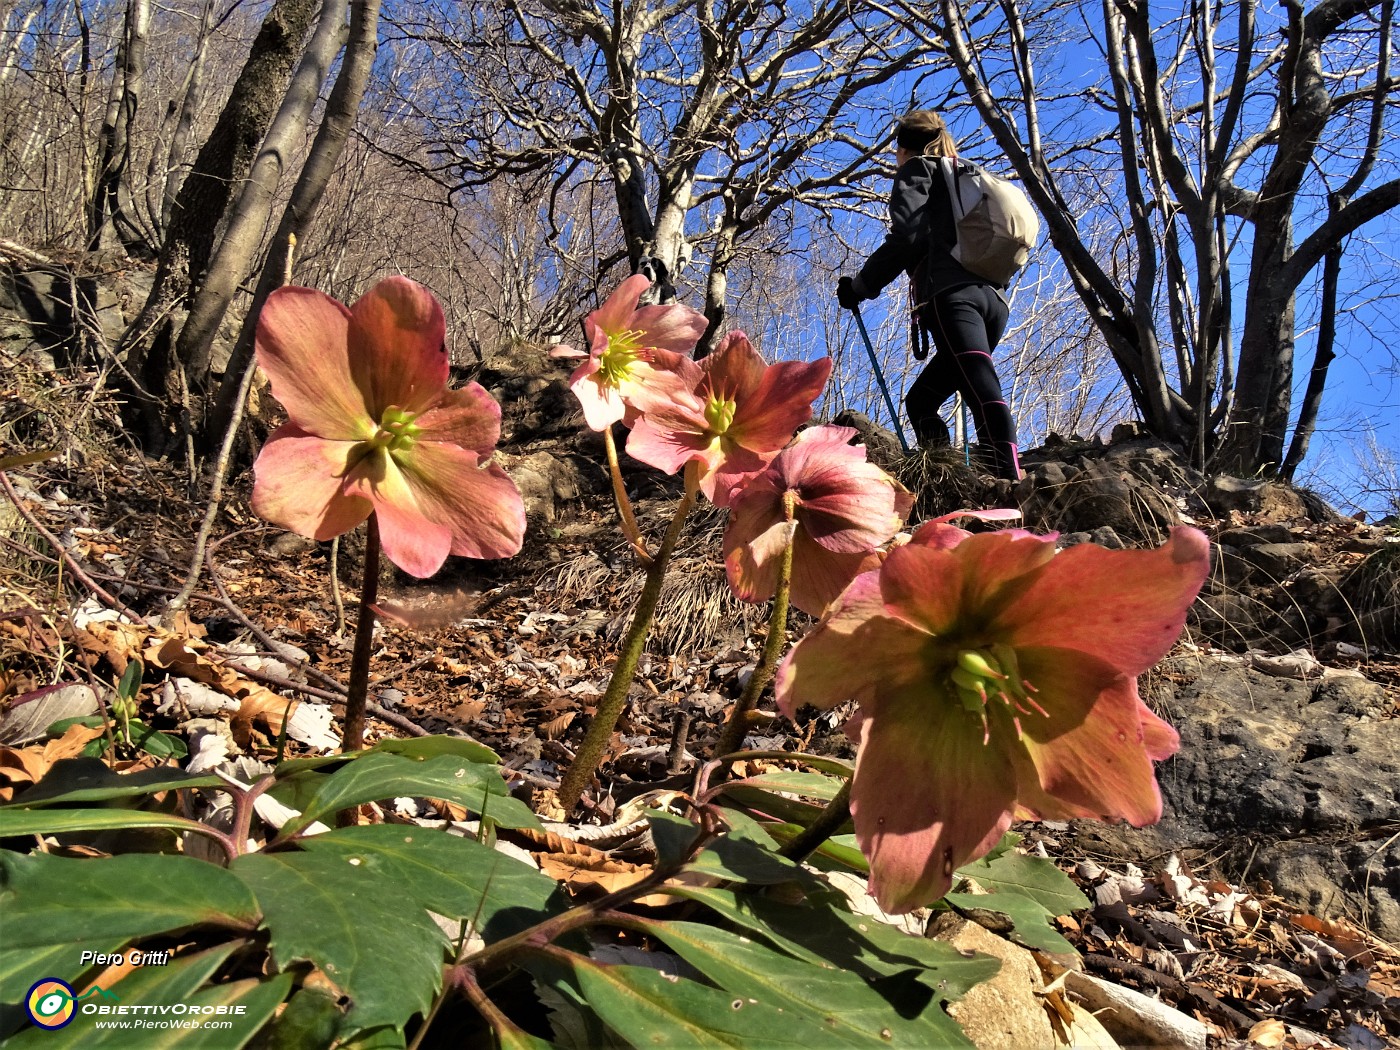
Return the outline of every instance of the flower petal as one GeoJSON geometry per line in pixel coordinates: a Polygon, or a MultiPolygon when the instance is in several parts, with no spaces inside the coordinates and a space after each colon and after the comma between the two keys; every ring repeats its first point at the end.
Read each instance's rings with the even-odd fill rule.
{"type": "Polygon", "coordinates": [[[730,538],[726,530],[725,547],[728,552],[725,558],[727,578],[736,597],[741,601],[754,602],[765,601],[773,597],[776,591],[783,553],[791,539],[795,524],[786,522],[781,519],[772,522],[763,531],[730,549],[730,538]]]}
{"type": "Polygon", "coordinates": [[[409,574],[421,578],[431,576],[441,568],[451,547],[451,529],[447,522],[431,519],[419,505],[416,495],[400,467],[389,454],[380,450],[360,460],[347,479],[347,489],[371,502],[376,515],[382,551],[389,560],[409,574]]]}
{"type": "Polygon", "coordinates": [[[377,283],[351,307],[352,319],[349,330],[349,355],[356,382],[365,393],[371,417],[378,423],[385,409],[392,405],[414,414],[426,411],[440,398],[448,378],[449,362],[445,344],[445,319],[439,303],[426,288],[406,278],[395,275],[377,283]]]}
{"type": "Polygon", "coordinates": [[[1016,646],[1054,646],[1093,654],[1133,678],[1155,664],[1178,639],[1190,607],[1209,571],[1209,541],[1195,528],[1174,527],[1167,544],[1155,550],[1107,550],[1088,543],[1070,547],[1056,557],[1051,570],[1039,576],[997,619],[1009,642],[1016,646]]]}
{"type": "Polygon", "coordinates": [[[709,326],[705,315],[689,307],[676,303],[641,307],[632,315],[628,327],[642,331],[642,343],[644,347],[665,350],[681,354],[690,354],[709,326]]]}
{"type": "Polygon", "coordinates": [[[790,587],[790,600],[799,610],[820,618],[858,575],[879,568],[880,560],[876,551],[866,551],[850,553],[832,551],[812,540],[803,529],[799,528],[795,540],[793,572],[790,587]]]}
{"type": "MultiPolygon", "coordinates": [[[[865,460],[863,447],[838,446],[853,452],[854,456],[830,449],[821,455],[807,457],[796,485],[801,501],[797,516],[813,539],[831,551],[848,553],[863,552],[886,542],[898,531],[904,519],[898,508],[904,501],[897,498],[903,488],[879,467],[865,460]]],[[[800,449],[793,447],[778,455],[783,460],[800,449]]],[[[782,470],[788,471],[793,468],[785,463],[782,470]]]]}
{"type": "Polygon", "coordinates": [[[353,442],[327,440],[307,433],[291,422],[278,428],[263,447],[254,465],[255,479],[251,506],[261,517],[301,535],[327,541],[348,531],[369,517],[372,507],[370,500],[344,492],[343,485],[348,457],[355,446],[353,442]]]}
{"type": "Polygon", "coordinates": [[[437,404],[414,421],[421,430],[420,440],[426,442],[442,442],[454,444],[475,452],[484,457],[492,452],[499,438],[501,413],[500,406],[485,389],[474,381],[457,390],[446,390],[437,404]]]}
{"type": "Polygon", "coordinates": [[[399,460],[399,466],[421,511],[431,520],[446,523],[451,531],[451,554],[474,558],[503,558],[516,554],[522,546],[526,523],[523,502],[515,485],[500,467],[494,464],[483,465],[475,453],[448,444],[420,443],[399,460]]]}
{"type": "Polygon", "coordinates": [[[287,286],[270,293],[258,317],[255,345],[258,364],[269,377],[273,396],[284,406],[290,419],[306,433],[333,440],[359,441],[374,436],[378,416],[372,419],[365,395],[354,381],[348,355],[349,309],[315,289],[287,286]]]}
{"type": "Polygon", "coordinates": [[[407,573],[422,578],[439,571],[449,552],[470,557],[506,557],[520,550],[525,526],[524,511],[518,492],[500,468],[493,465],[482,469],[477,454],[452,445],[421,442],[409,451],[369,457],[352,473],[355,490],[373,500],[385,555],[407,573]]]}
{"type": "Polygon", "coordinates": [[[790,717],[805,703],[824,709],[869,695],[876,679],[870,669],[879,667],[881,678],[899,684],[929,680],[930,674],[923,655],[929,639],[926,634],[884,615],[885,607],[880,593],[878,573],[870,572],[857,577],[844,592],[833,611],[792,648],[779,667],[775,681],[775,698],[782,712],[790,717]]]}
{"type": "Polygon", "coordinates": [[[586,422],[590,429],[599,432],[624,419],[628,409],[617,387],[606,382],[606,378],[593,358],[575,370],[570,381],[570,386],[581,406],[586,422]]]}
{"type": "Polygon", "coordinates": [[[955,869],[990,850],[1010,823],[1016,780],[1010,758],[997,744],[984,745],[981,721],[924,681],[896,691],[881,690],[874,703],[863,702],[860,750],[851,791],[851,807],[857,839],[871,866],[870,889],[883,910],[897,915],[930,903],[948,892],[955,869]]]}
{"type": "Polygon", "coordinates": [[[709,465],[718,459],[719,453],[713,438],[707,431],[702,409],[696,404],[673,402],[669,406],[645,413],[636,423],[628,437],[626,451],[631,457],[671,475],[675,473],[692,459],[701,459],[709,465]]]}
{"type": "MultiPolygon", "coordinates": [[[[1035,799],[1032,786],[1022,784],[1021,799],[1045,817],[1086,817],[1107,820],[1125,819],[1136,827],[1156,822],[1161,817],[1162,803],[1148,751],[1148,736],[1135,679],[1124,675],[1110,665],[1076,650],[1047,648],[1017,649],[1021,675],[1036,687],[1034,698],[1047,715],[1022,715],[1023,744],[1037,772],[1039,788],[1057,804],[1035,799]]],[[[1160,755],[1165,744],[1164,724],[1152,717],[1152,747],[1160,755]]]]}
{"type": "Polygon", "coordinates": [[[616,334],[632,328],[631,320],[641,296],[651,285],[650,279],[642,274],[633,274],[623,281],[609,296],[599,308],[585,317],[585,330],[593,350],[606,346],[608,334],[616,334]]]}
{"type": "Polygon", "coordinates": [[[1149,758],[1155,761],[1162,761],[1176,753],[1180,747],[1180,736],[1174,728],[1154,713],[1139,698],[1139,714],[1142,726],[1144,747],[1149,758]]]}
{"type": "Polygon", "coordinates": [[[707,464],[700,478],[700,489],[716,507],[726,507],[732,494],[741,489],[746,481],[767,468],[776,452],[760,453],[737,445],[722,437],[716,446],[710,445],[709,454],[700,456],[707,464]]]}
{"type": "Polygon", "coordinates": [[[727,435],[746,447],[760,452],[780,449],[790,441],[796,428],[812,417],[812,404],[821,393],[831,371],[832,360],[828,357],[814,362],[786,361],[769,366],[763,373],[760,383],[743,401],[737,401],[735,415],[727,435]]]}
{"type": "Polygon", "coordinates": [[[704,395],[713,395],[719,400],[730,400],[738,402],[751,396],[760,386],[768,366],[743,331],[733,330],[725,335],[713,352],[700,362],[705,374],[704,395]]]}
{"type": "MultiPolygon", "coordinates": [[[[1054,544],[1029,535],[1004,532],[965,537],[952,548],[942,548],[912,541],[889,552],[881,573],[884,597],[894,613],[938,636],[949,633],[958,627],[978,633],[997,609],[1007,604],[1015,605],[1018,594],[1054,556],[1054,544]]],[[[942,532],[927,533],[922,528],[918,535],[944,536],[942,532]]]]}
{"type": "Polygon", "coordinates": [[[722,548],[728,581],[734,594],[742,601],[762,601],[772,597],[775,591],[781,555],[791,533],[791,528],[784,518],[781,495],[773,487],[771,476],[766,473],[753,477],[744,488],[736,492],[722,540],[722,548]]]}
{"type": "Polygon", "coordinates": [[[628,370],[628,376],[619,383],[620,396],[631,406],[642,413],[664,409],[673,402],[690,403],[695,401],[695,391],[703,377],[700,367],[690,359],[668,351],[655,349],[647,352],[647,357],[634,361],[628,370]]]}

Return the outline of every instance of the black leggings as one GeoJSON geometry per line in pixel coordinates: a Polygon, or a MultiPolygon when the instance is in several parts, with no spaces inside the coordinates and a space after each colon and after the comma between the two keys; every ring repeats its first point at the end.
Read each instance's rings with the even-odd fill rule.
{"type": "Polygon", "coordinates": [[[979,441],[993,457],[996,475],[1013,481],[1021,478],[1015,425],[993,365],[992,351],[1006,327],[1009,309],[992,286],[968,285],[938,293],[922,312],[923,325],[932,337],[937,351],[907,392],[905,403],[916,437],[922,442],[947,443],[947,429],[937,412],[954,393],[961,393],[973,416],[979,441]]]}

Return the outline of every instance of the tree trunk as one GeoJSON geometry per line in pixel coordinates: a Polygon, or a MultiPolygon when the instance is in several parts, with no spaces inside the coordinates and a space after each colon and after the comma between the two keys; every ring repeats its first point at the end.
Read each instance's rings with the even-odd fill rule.
{"type": "Polygon", "coordinates": [[[261,142],[283,96],[318,5],[316,0],[276,0],[261,28],[227,102],[175,201],[168,238],[181,244],[188,252],[190,284],[195,286],[202,281],[233,194],[247,176],[261,142]]]}
{"type": "Polygon", "coordinates": [[[208,388],[212,348],[218,329],[241,282],[251,270],[253,258],[260,245],[277,186],[308,125],[322,85],[341,46],[346,29],[343,0],[329,0],[323,8],[318,25],[267,132],[237,200],[231,208],[227,226],[196,294],[190,300],[189,313],[176,345],[177,356],[185,368],[191,390],[202,392],[208,388]]]}
{"type": "Polygon", "coordinates": [[[154,252],[132,211],[129,183],[129,168],[131,157],[131,136],[144,91],[145,58],[151,13],[150,0],[127,0],[123,41],[119,49],[108,102],[99,136],[101,159],[95,187],[89,204],[88,247],[91,252],[102,248],[105,233],[114,233],[129,255],[140,258],[150,258],[154,252]]]}
{"type": "Polygon", "coordinates": [[[178,105],[172,100],[167,122],[173,118],[163,172],[156,173],[157,155],[153,152],[151,160],[152,169],[148,183],[161,186],[159,207],[152,207],[152,213],[159,216],[158,234],[163,238],[169,228],[176,200],[183,181],[176,174],[187,149],[202,90],[209,40],[213,29],[215,0],[205,0],[194,52],[180,89],[178,105]]]}
{"type": "Polygon", "coordinates": [[[1322,397],[1331,363],[1335,358],[1336,314],[1343,248],[1339,245],[1328,253],[1324,261],[1320,323],[1314,360],[1304,398],[1287,457],[1284,461],[1280,473],[1284,480],[1292,481],[1299,465],[1306,454],[1317,423],[1322,397]]]}
{"type": "Polygon", "coordinates": [[[245,177],[290,76],[317,5],[315,0],[275,0],[252,46],[251,52],[213,129],[174,202],[152,289],[139,316],[128,329],[123,341],[128,374],[129,422],[140,429],[143,442],[152,454],[162,454],[169,431],[167,419],[170,408],[181,403],[183,385],[176,372],[181,366],[173,354],[176,333],[172,313],[202,278],[233,189],[245,177]]]}
{"type": "Polygon", "coordinates": [[[380,0],[354,0],[351,7],[350,33],[340,71],[329,98],[322,122],[277,230],[250,307],[224,373],[214,409],[205,428],[202,443],[207,449],[219,441],[232,418],[240,387],[239,380],[252,355],[258,314],[269,293],[283,282],[290,237],[303,238],[310,227],[322,197],[352,131],[376,55],[380,0]]]}

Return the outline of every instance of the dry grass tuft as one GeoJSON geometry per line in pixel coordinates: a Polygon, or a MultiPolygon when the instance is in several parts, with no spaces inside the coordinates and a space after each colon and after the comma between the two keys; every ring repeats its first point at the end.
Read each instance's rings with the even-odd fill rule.
{"type": "MultiPolygon", "coordinates": [[[[695,655],[717,645],[738,643],[768,616],[768,603],[751,604],[738,601],[729,589],[722,560],[721,545],[726,513],[704,502],[695,510],[671,562],[663,586],[656,619],[648,640],[648,650],[658,655],[695,655]]],[[[643,573],[626,547],[620,543],[601,553],[589,552],[549,568],[538,581],[538,592],[557,607],[582,606],[601,607],[604,602],[610,615],[605,631],[610,639],[620,638],[627,628],[644,584],[643,573]]],[[[643,532],[654,538],[663,530],[655,521],[643,524],[643,532]]]]}
{"type": "Polygon", "coordinates": [[[929,519],[959,510],[982,508],[996,502],[997,490],[978,469],[975,459],[971,465],[966,462],[964,450],[950,446],[923,446],[915,449],[905,456],[896,475],[898,480],[917,496],[910,522],[929,519]]]}
{"type": "Polygon", "coordinates": [[[1384,548],[1370,554],[1341,581],[1339,588],[1351,603],[1364,641],[1369,645],[1393,650],[1400,647],[1400,537],[1396,537],[1384,548]]]}

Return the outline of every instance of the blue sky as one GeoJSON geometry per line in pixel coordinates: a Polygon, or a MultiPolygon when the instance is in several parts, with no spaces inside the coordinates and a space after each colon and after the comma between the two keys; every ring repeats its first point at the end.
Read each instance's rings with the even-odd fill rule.
{"type": "MultiPolygon", "coordinates": [[[[1387,484],[1366,449],[1372,443],[1391,456],[1391,464],[1400,468],[1400,302],[1395,301],[1400,251],[1400,215],[1393,211],[1368,224],[1350,238],[1344,263],[1335,349],[1338,355],[1331,367],[1316,433],[1296,480],[1317,486],[1336,502],[1355,504],[1344,509],[1366,509],[1373,517],[1385,512],[1390,498],[1400,501],[1400,492],[1367,494],[1362,490],[1387,484]]],[[[1102,60],[1095,44],[1082,39],[1062,42],[1042,69],[1059,90],[1074,90],[1102,74],[1102,60]]],[[[1299,289],[1294,411],[1299,408],[1315,353],[1317,305],[1321,274],[1320,265],[1299,289]]],[[[950,112],[950,124],[963,147],[995,166],[995,152],[977,144],[987,140],[975,111],[950,112]]],[[[1400,175],[1400,159],[1392,149],[1368,182],[1369,187],[1400,175]]],[[[871,221],[857,234],[856,243],[868,252],[878,244],[884,228],[871,221]]],[[[1235,274],[1247,274],[1249,242],[1242,238],[1231,257],[1235,274]]],[[[1236,291],[1236,334],[1245,305],[1245,287],[1241,280],[1236,291]]],[[[1299,215],[1295,244],[1312,229],[1308,215],[1299,215]]],[[[1049,126],[1063,115],[1054,110],[1043,116],[1049,126]]],[[[1070,104],[1058,104],[1069,115],[1070,104]]],[[[1081,116],[1069,117],[1078,125],[1081,116]]],[[[1247,172],[1241,181],[1251,183],[1247,172]]]]}

